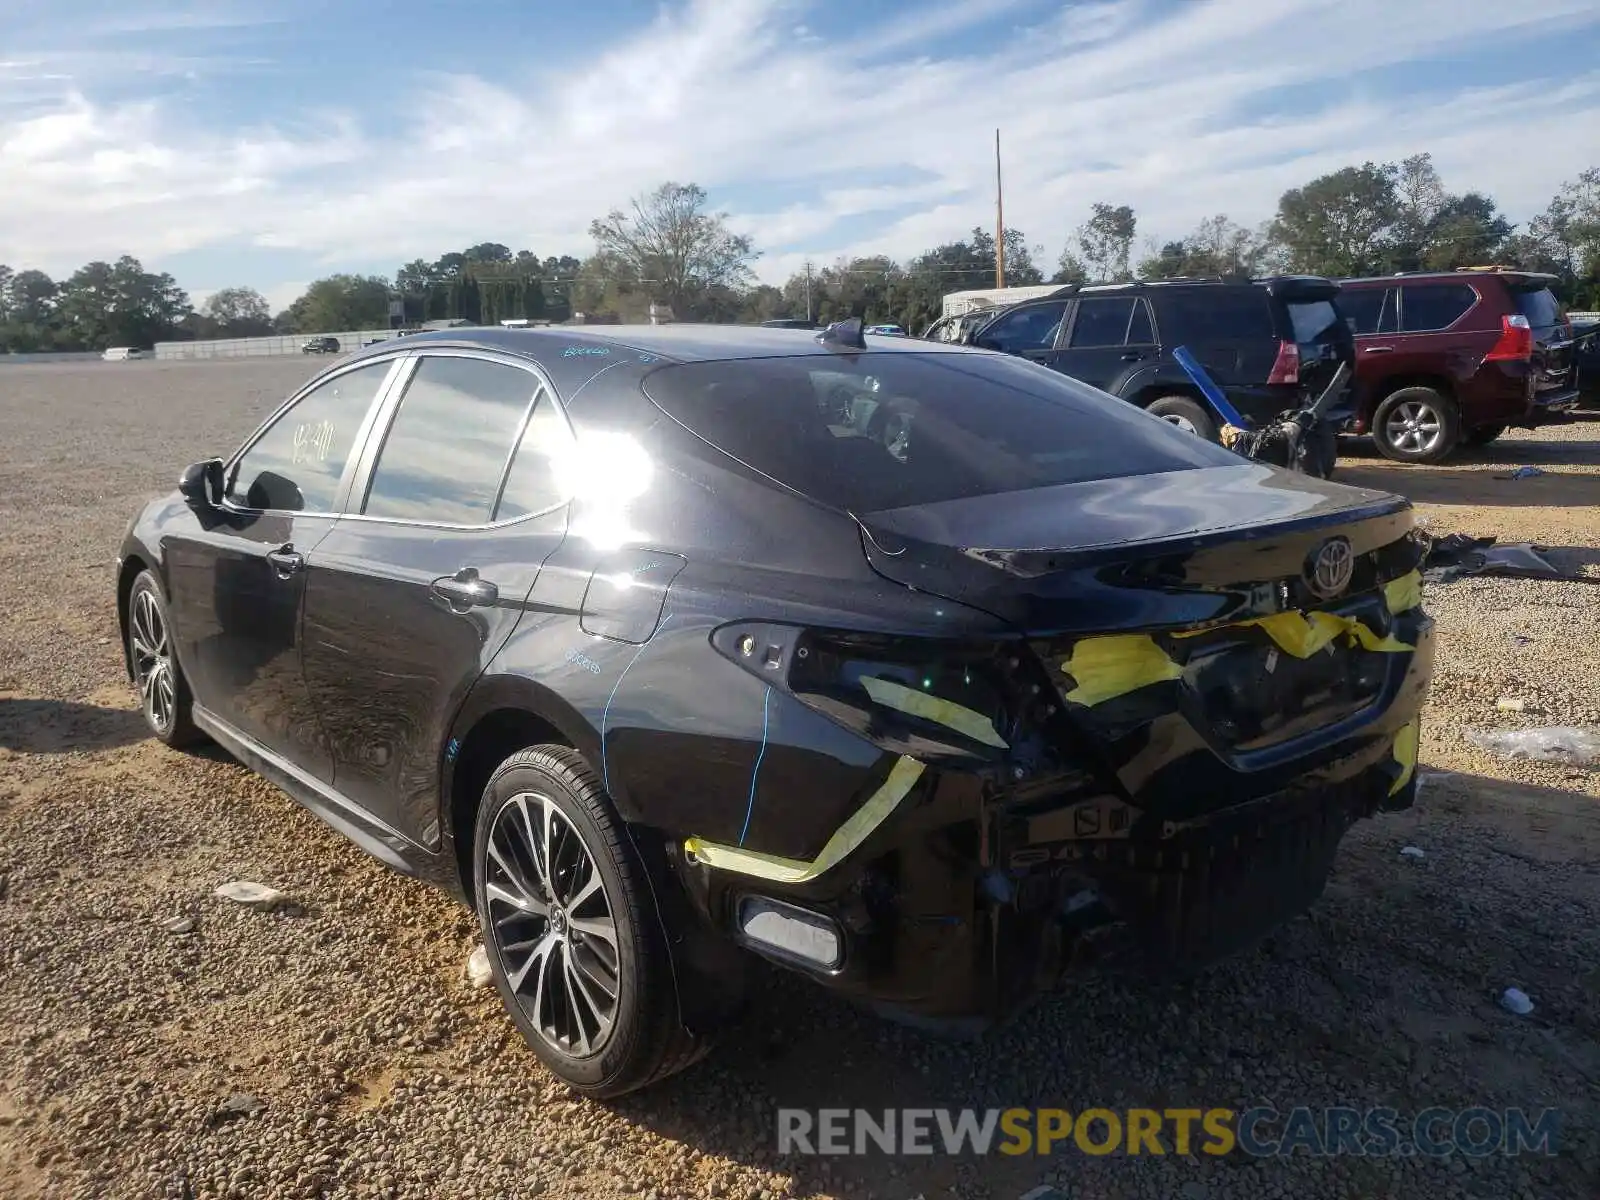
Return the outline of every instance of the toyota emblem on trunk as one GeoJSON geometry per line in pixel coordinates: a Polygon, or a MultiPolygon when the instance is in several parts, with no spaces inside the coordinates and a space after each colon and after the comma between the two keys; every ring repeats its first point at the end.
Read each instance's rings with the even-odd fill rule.
{"type": "Polygon", "coordinates": [[[1318,597],[1326,600],[1336,597],[1349,586],[1354,572],[1355,558],[1350,542],[1345,537],[1333,537],[1324,542],[1309,559],[1304,575],[1307,586],[1318,597]]]}

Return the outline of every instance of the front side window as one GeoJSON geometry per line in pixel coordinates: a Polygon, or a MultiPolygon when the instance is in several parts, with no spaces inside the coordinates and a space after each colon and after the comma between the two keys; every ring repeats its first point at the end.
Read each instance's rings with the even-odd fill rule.
{"type": "Polygon", "coordinates": [[[1477,295],[1473,288],[1465,284],[1418,284],[1403,286],[1401,290],[1401,315],[1404,332],[1427,332],[1448,329],[1477,302],[1477,295]]]}
{"type": "Polygon", "coordinates": [[[675,419],[726,454],[802,493],[837,508],[858,513],[1099,479],[1237,464],[1233,454],[1050,369],[1015,358],[993,355],[896,353],[863,355],[858,362],[817,355],[672,365],[653,372],[644,384],[651,399],[675,419]]]}
{"type": "Polygon", "coordinates": [[[1072,348],[1088,348],[1119,347],[1123,345],[1133,312],[1134,300],[1129,297],[1115,298],[1097,298],[1080,300],[1073,324],[1070,344],[1072,348]]]}
{"type": "Polygon", "coordinates": [[[368,516],[456,525],[487,524],[491,518],[511,451],[540,383],[535,375],[517,367],[481,359],[452,356],[424,356],[418,363],[379,452],[362,512],[368,516]]]}
{"type": "Polygon", "coordinates": [[[1066,305],[1065,301],[1030,306],[1002,316],[981,333],[983,344],[1010,353],[1044,350],[1053,348],[1066,305]]]}
{"type": "Polygon", "coordinates": [[[359,430],[391,367],[390,361],[380,361],[339,374],[306,394],[281,416],[237,461],[226,483],[225,494],[230,502],[246,508],[288,511],[329,512],[334,509],[341,480],[359,430]]]}

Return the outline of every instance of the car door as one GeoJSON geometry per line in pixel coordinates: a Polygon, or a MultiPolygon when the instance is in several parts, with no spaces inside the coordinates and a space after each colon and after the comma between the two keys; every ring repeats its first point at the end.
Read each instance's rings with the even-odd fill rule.
{"type": "Polygon", "coordinates": [[[528,362],[475,352],[438,350],[415,355],[381,412],[352,487],[349,510],[308,556],[305,626],[305,674],[332,746],[334,787],[344,798],[421,845],[436,845],[438,759],[451,718],[478,677],[516,625],[544,559],[560,544],[566,529],[566,497],[557,494],[551,462],[571,440],[570,429],[546,378],[528,362]]]}
{"type": "Polygon", "coordinates": [[[1155,356],[1154,335],[1147,305],[1142,298],[1130,296],[1080,297],[1075,306],[1065,344],[1051,364],[1075,379],[1106,391],[1116,392],[1124,376],[1141,362],[1155,356]]]}
{"type": "Polygon", "coordinates": [[[1021,305],[999,316],[982,330],[974,342],[980,347],[997,350],[1049,365],[1055,352],[1059,333],[1068,304],[1063,300],[1021,305]]]}
{"type": "Polygon", "coordinates": [[[199,707],[251,741],[324,781],[331,777],[331,757],[302,673],[300,623],[307,555],[330,530],[352,476],[355,448],[361,445],[397,363],[387,358],[337,371],[290,400],[225,466],[221,504],[197,515],[196,525],[166,536],[163,546],[173,624],[180,658],[199,707]]]}

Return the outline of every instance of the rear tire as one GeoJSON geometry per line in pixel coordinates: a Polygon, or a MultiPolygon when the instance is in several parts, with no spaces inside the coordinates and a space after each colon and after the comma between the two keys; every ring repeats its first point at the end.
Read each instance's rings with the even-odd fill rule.
{"type": "Polygon", "coordinates": [[[1394,461],[1413,463],[1437,463],[1446,458],[1456,447],[1460,439],[1460,419],[1455,403],[1434,388],[1423,386],[1400,388],[1389,395],[1377,406],[1372,423],[1372,437],[1380,454],[1394,461]]]}
{"type": "Polygon", "coordinates": [[[679,1022],[672,965],[645,869],[597,776],[581,756],[566,747],[546,745],[520,751],[503,762],[489,779],[477,814],[473,858],[474,896],[492,975],[510,1016],[541,1061],[574,1090],[594,1098],[611,1098],[642,1088],[692,1064],[710,1045],[689,1035],[679,1022]]]}
{"type": "Polygon", "coordinates": [[[193,699],[176,654],[168,610],[155,574],[145,569],[135,579],[127,597],[125,617],[126,640],[125,647],[134,681],[139,690],[143,716],[154,737],[168,746],[179,750],[205,740],[192,718],[193,699]]]}
{"type": "Polygon", "coordinates": [[[1478,447],[1488,445],[1500,437],[1506,431],[1507,426],[1503,424],[1494,424],[1474,427],[1466,432],[1462,439],[1462,443],[1469,446],[1478,447]]]}
{"type": "Polygon", "coordinates": [[[1187,395],[1176,395],[1160,396],[1144,407],[1146,411],[1213,443],[1220,443],[1220,435],[1216,421],[1203,405],[1187,395]]]}

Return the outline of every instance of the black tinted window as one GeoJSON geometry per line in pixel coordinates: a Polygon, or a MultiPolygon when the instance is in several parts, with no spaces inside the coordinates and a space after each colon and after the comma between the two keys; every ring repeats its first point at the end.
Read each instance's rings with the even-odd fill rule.
{"type": "Polygon", "coordinates": [[[1338,306],[1355,334],[1370,335],[1382,332],[1394,332],[1394,290],[1378,287],[1341,290],[1338,297],[1338,306]]]}
{"type": "Polygon", "coordinates": [[[1130,321],[1134,300],[1128,297],[1115,298],[1089,298],[1080,300],[1073,323],[1070,345],[1074,348],[1114,347],[1123,345],[1130,321]]]}
{"type": "Polygon", "coordinates": [[[1002,316],[981,332],[984,343],[1009,353],[1052,348],[1066,306],[1065,301],[1031,306],[1002,316]]]}
{"type": "Polygon", "coordinates": [[[572,448],[572,437],[564,418],[546,392],[541,392],[513,457],[495,519],[504,520],[546,511],[566,501],[562,486],[562,476],[558,467],[563,455],[572,448]]]}
{"type": "Polygon", "coordinates": [[[336,500],[338,487],[360,427],[391,366],[386,360],[341,373],[305,395],[259,438],[241,458],[227,482],[226,495],[232,502],[248,508],[320,512],[332,511],[336,500]]]}
{"type": "Polygon", "coordinates": [[[659,369],[646,382],[647,391],[662,408],[714,445],[754,468],[825,503],[860,512],[1073,482],[1239,463],[1231,453],[1060,374],[1020,360],[995,356],[908,354],[868,354],[855,361],[816,356],[686,364],[659,369]]]}
{"type": "Polygon", "coordinates": [[[1290,319],[1295,341],[1300,344],[1320,343],[1336,338],[1340,314],[1331,300],[1293,301],[1286,305],[1290,319]]]}
{"type": "Polygon", "coordinates": [[[1401,287],[1401,316],[1405,332],[1426,332],[1446,329],[1468,311],[1476,301],[1477,297],[1473,289],[1465,284],[1408,284],[1401,287]]]}
{"type": "Polygon", "coordinates": [[[1164,342],[1171,345],[1208,341],[1275,340],[1268,295],[1263,287],[1207,287],[1201,286],[1159,294],[1151,292],[1160,312],[1164,342]]]}
{"type": "Polygon", "coordinates": [[[1513,298],[1518,311],[1529,320],[1530,325],[1537,329],[1559,324],[1561,320],[1559,302],[1548,288],[1528,291],[1513,291],[1513,298]]]}
{"type": "Polygon", "coordinates": [[[1127,338],[1127,345],[1147,345],[1155,343],[1155,337],[1147,303],[1141,300],[1136,302],[1130,323],[1127,338]]]}
{"type": "Polygon", "coordinates": [[[412,377],[379,453],[363,513],[373,516],[467,525],[489,522],[512,447],[538,384],[536,377],[518,368],[478,359],[438,356],[422,358],[412,377]]]}

